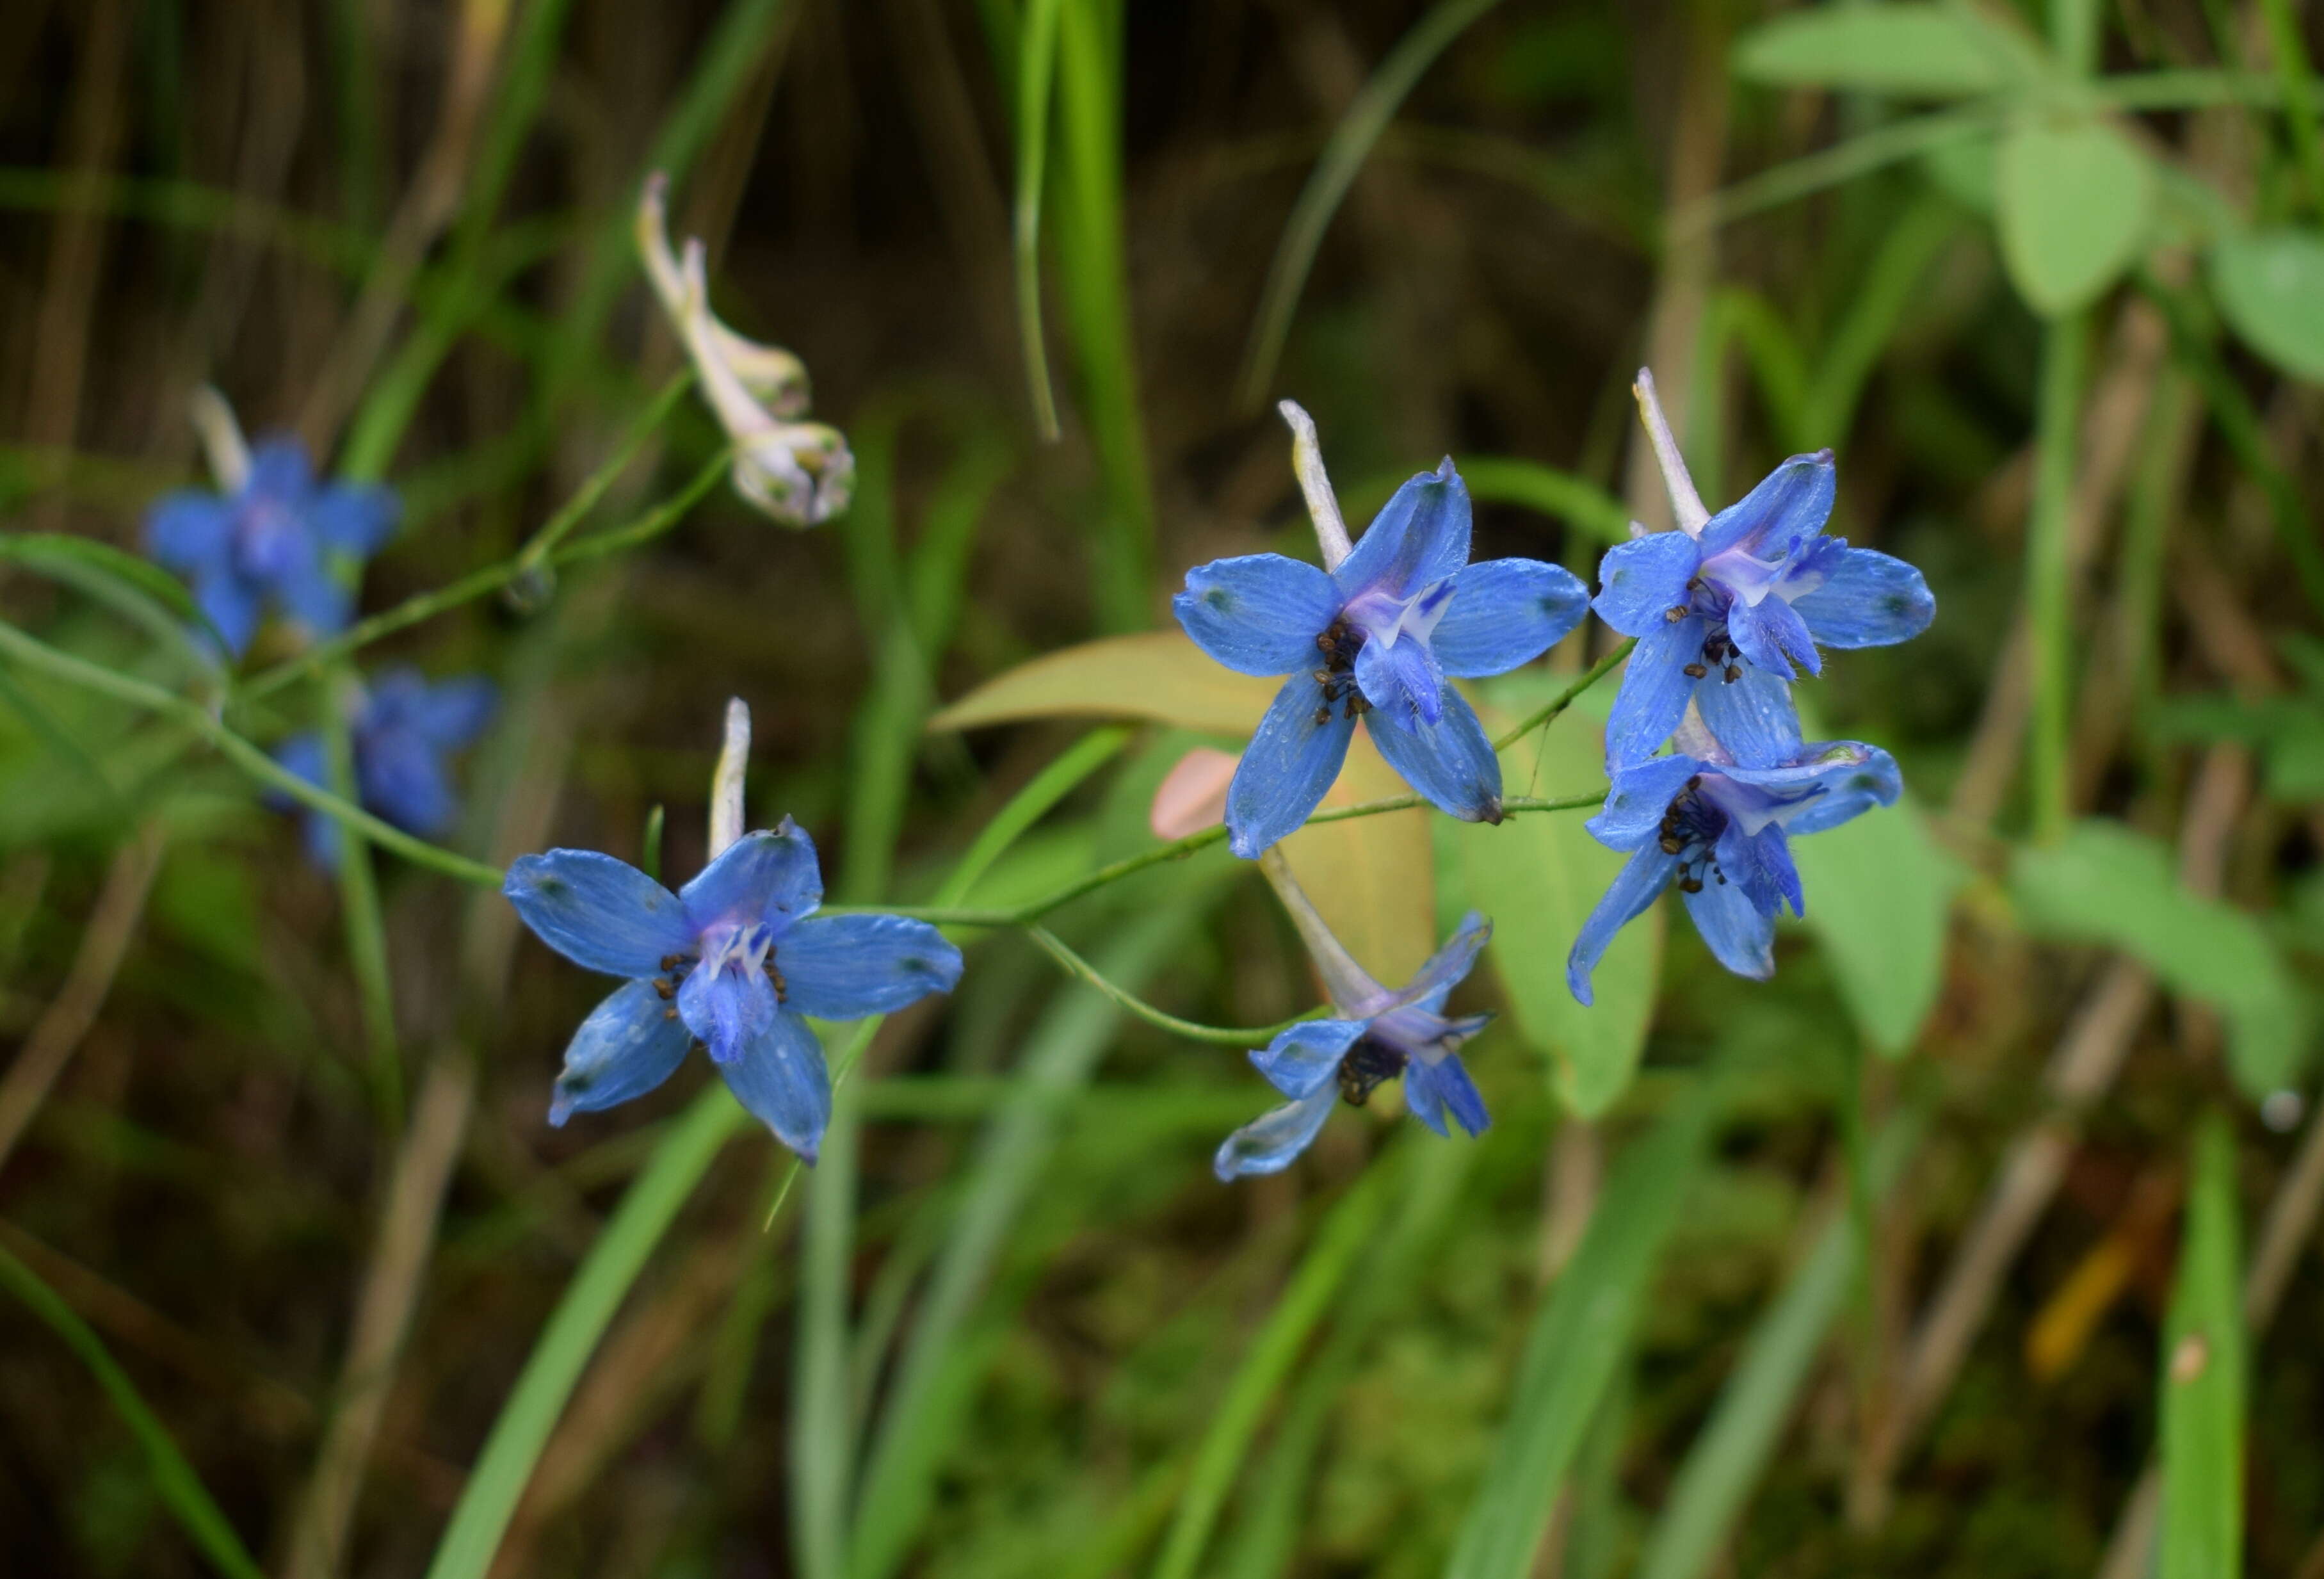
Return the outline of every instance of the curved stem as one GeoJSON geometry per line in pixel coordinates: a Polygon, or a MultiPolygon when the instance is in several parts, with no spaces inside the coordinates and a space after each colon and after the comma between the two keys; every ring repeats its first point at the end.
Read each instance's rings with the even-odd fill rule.
{"type": "Polygon", "coordinates": [[[1322,1007],[1271,1026],[1250,1028],[1213,1027],[1183,1020],[1155,1008],[1109,980],[1047,928],[1036,924],[1027,927],[1027,935],[1069,974],[1093,987],[1131,1015],[1162,1030],[1192,1040],[1247,1048],[1265,1045],[1279,1032],[1301,1021],[1323,1017],[1327,1011],[1322,1007]]]}
{"type": "Polygon", "coordinates": [[[1572,703],[1620,663],[1637,645],[1636,637],[1627,639],[1574,680],[1563,693],[1497,738],[1493,743],[1496,752],[1504,751],[1535,729],[1551,721],[1563,712],[1572,703]]]}

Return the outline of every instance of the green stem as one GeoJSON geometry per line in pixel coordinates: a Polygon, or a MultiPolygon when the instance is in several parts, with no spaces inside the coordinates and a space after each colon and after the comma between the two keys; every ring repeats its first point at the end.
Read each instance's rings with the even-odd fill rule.
{"type": "Polygon", "coordinates": [[[2301,22],[2289,0],[2260,0],[2260,8],[2267,28],[2276,76],[2284,99],[2295,157],[2305,181],[2311,207],[2324,214],[2324,134],[2319,134],[2315,79],[2302,39],[2301,22]]]}
{"type": "Polygon", "coordinates": [[[226,760],[248,775],[420,865],[472,883],[498,888],[504,878],[501,869],[430,845],[291,773],[257,746],[229,729],[201,706],[170,691],[55,649],[9,624],[0,621],[0,652],[67,682],[124,701],[172,721],[215,746],[226,760]]]}
{"type": "Polygon", "coordinates": [[[599,466],[520,551],[513,560],[513,574],[520,577],[535,571],[596,504],[669,416],[695,382],[696,374],[690,365],[669,380],[633,424],[611,458],[599,466]]]}
{"type": "MultiPolygon", "coordinates": [[[[1572,703],[1620,663],[1637,645],[1637,637],[1627,639],[1574,680],[1564,691],[1508,730],[1493,742],[1496,753],[1506,750],[1536,728],[1550,723],[1570,706],[1572,703]]],[[[1508,802],[1503,809],[1515,808],[1516,802],[1508,802]]]]}
{"type": "MultiPolygon", "coordinates": [[[[571,524],[563,519],[574,505],[569,503],[519,554],[369,617],[304,653],[259,673],[240,688],[241,696],[253,700],[263,697],[300,679],[320,676],[328,665],[383,638],[505,587],[544,560],[550,566],[563,566],[636,546],[669,530],[711,489],[731,461],[732,450],[722,449],[678,492],[624,526],[592,535],[544,554],[534,554],[534,545],[554,530],[560,538],[571,524]]],[[[594,486],[603,488],[594,476],[575,497],[576,502],[594,486]]]]}
{"type": "Polygon", "coordinates": [[[2031,646],[2033,706],[2030,711],[2029,756],[2033,829],[2037,841],[2052,842],[2063,836],[2071,813],[2069,753],[2072,724],[2071,622],[2070,522],[2080,402],[2088,344],[2088,312],[2077,312],[2051,321],[2045,332],[2037,402],[2035,472],[2026,547],[2025,600],[2031,646]]]}
{"type": "MultiPolygon", "coordinates": [[[[348,956],[358,992],[375,1118],[388,1136],[401,1135],[404,1122],[404,1094],[383,917],[369,844],[341,826],[338,832],[338,880],[348,956]]],[[[341,669],[320,691],[319,732],[324,743],[329,789],[349,804],[358,804],[347,712],[342,702],[342,688],[355,684],[353,674],[341,669]]]]}
{"type": "Polygon", "coordinates": [[[1091,986],[1133,1016],[1158,1028],[1190,1040],[1246,1048],[1265,1046],[1278,1033],[1295,1024],[1324,1015],[1323,1007],[1268,1027],[1246,1028],[1213,1027],[1180,1019],[1153,1007],[1110,981],[1047,928],[1034,924],[1027,928],[1029,938],[1071,975],[1091,986]]]}

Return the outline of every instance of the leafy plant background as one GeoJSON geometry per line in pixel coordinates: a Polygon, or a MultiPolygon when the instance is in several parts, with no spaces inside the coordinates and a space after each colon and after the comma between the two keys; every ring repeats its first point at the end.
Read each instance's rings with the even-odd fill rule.
{"type": "MultiPolygon", "coordinates": [[[[698,497],[636,551],[534,568],[374,652],[500,679],[503,716],[468,762],[459,850],[495,860],[555,842],[639,856],[657,807],[664,871],[692,872],[724,698],[754,704],[753,811],[811,828],[839,899],[926,900],[996,815],[1019,836],[948,900],[1007,909],[1149,847],[1152,792],[1189,746],[1233,745],[1259,703],[1169,630],[1165,600],[1185,565],[1304,537],[1274,394],[1313,410],[1352,520],[1449,451],[1478,497],[1480,552],[1594,561],[1659,502],[1628,392],[1650,363],[1714,503],[1794,449],[1840,450],[1839,531],[1925,567],[1940,618],[1910,647],[1849,655],[1810,694],[1827,727],[1895,751],[1907,803],[1801,846],[1812,910],[1764,986],[1723,976],[1683,925],[1626,933],[1584,1012],[1562,990],[1563,955],[1609,863],[1568,815],[1473,829],[1409,812],[1306,830],[1290,856],[1360,959],[1393,977],[1474,904],[1499,928],[1464,1001],[1502,1015],[1471,1058],[1497,1122],[1471,1145],[1342,1113],[1294,1174],[1222,1189],[1208,1150],[1270,1098],[1236,1056],[1131,1021],[1005,931],[973,937],[963,990],[878,1030],[811,1181],[684,1077],[641,1104],[549,1130],[548,1083],[593,985],[518,937],[502,901],[384,856],[338,883],[301,863],[295,827],[173,719],[0,660],[0,1032],[64,1073],[0,1150],[0,1515],[10,1572],[927,1575],[1964,1574],[2324,1573],[2314,1053],[2324,933],[2324,167],[2316,10],[2284,0],[1817,5],[809,0],[28,4],[0,14],[0,603],[12,630],[173,694],[200,686],[175,586],[134,557],[143,503],[198,470],[186,401],[200,382],[405,497],[407,526],[364,584],[374,612],[504,560],[640,432],[586,519],[607,531],[698,497]],[[634,278],[630,205],[664,168],[731,323],[799,351],[860,461],[853,511],[819,533],[782,531],[717,488],[720,434],[665,385],[679,357],[634,278]]],[[[1052,924],[1114,981],[1189,1019],[1262,1025],[1314,1001],[1296,940],[1250,873],[1214,849],[1086,897],[1052,924]]],[[[1594,694],[1505,757],[1512,790],[1554,798],[1597,785],[1594,694]]],[[[1478,700],[1520,718],[1600,655],[1586,635],[1478,700]]],[[[312,723],[317,687],[238,699],[261,739],[312,723]]],[[[1359,752],[1342,802],[1396,788],[1359,752]]]]}

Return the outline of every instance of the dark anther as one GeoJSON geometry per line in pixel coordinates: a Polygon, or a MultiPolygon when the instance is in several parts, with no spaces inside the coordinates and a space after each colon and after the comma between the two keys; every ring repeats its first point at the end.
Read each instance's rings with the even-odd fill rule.
{"type": "Polygon", "coordinates": [[[1686,894],[1696,894],[1703,891],[1704,885],[1699,877],[1684,876],[1679,879],[1677,886],[1686,894]]]}
{"type": "Polygon", "coordinates": [[[659,963],[660,970],[667,972],[671,971],[683,963],[684,956],[678,954],[669,954],[661,957],[659,963]]]}
{"type": "Polygon", "coordinates": [[[774,988],[779,1003],[787,1002],[787,983],[782,974],[777,966],[773,955],[770,953],[765,962],[763,969],[774,988]]]}
{"type": "Polygon", "coordinates": [[[676,1020],[678,1017],[678,1012],[674,1006],[664,1009],[663,1017],[666,1020],[676,1020]]]}
{"type": "Polygon", "coordinates": [[[1674,855],[1679,854],[1683,846],[1682,840],[1678,837],[1665,833],[1658,841],[1659,846],[1664,853],[1674,855]]]}
{"type": "Polygon", "coordinates": [[[1402,1074],[1406,1064],[1405,1054],[1384,1043],[1368,1037],[1360,1039],[1344,1057],[1336,1074],[1342,1100],[1351,1105],[1363,1106],[1374,1087],[1402,1074]]]}
{"type": "Polygon", "coordinates": [[[1344,716],[1351,720],[1358,718],[1371,710],[1371,705],[1360,691],[1351,687],[1346,698],[1344,716]]]}
{"type": "Polygon", "coordinates": [[[1725,683],[1731,684],[1738,680],[1741,673],[1740,666],[1729,664],[1723,669],[1723,679],[1725,683]]]}
{"type": "Polygon", "coordinates": [[[668,978],[657,977],[651,982],[659,997],[667,1002],[674,999],[676,988],[668,978]]]}
{"type": "Polygon", "coordinates": [[[1714,874],[1717,883],[1721,886],[1727,885],[1728,882],[1723,871],[1714,868],[1714,874]]]}
{"type": "Polygon", "coordinates": [[[1331,707],[1327,705],[1317,708],[1314,716],[1313,721],[1315,725],[1320,727],[1328,724],[1331,718],[1331,707]]]}
{"type": "Polygon", "coordinates": [[[1691,678],[1699,679],[1707,677],[1707,667],[1699,661],[1684,665],[1683,672],[1691,678]]]}
{"type": "Polygon", "coordinates": [[[1690,611],[1686,605],[1674,605],[1666,610],[1665,617],[1667,623],[1676,623],[1687,617],[1690,611]]]}

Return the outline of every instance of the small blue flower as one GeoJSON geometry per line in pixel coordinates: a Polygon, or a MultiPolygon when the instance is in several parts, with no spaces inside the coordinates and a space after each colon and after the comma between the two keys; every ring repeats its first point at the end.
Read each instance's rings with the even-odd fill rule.
{"type": "Polygon", "coordinates": [[[890,915],[813,916],[823,894],[816,854],[809,836],[787,817],[777,830],[746,833],[675,896],[639,870],[602,853],[560,849],[517,860],[503,889],[526,923],[548,945],[583,967],[629,979],[586,1019],[569,1044],[549,1115],[559,1126],[574,1113],[604,1109],[659,1087],[698,1038],[737,1098],[793,1150],[812,1164],[830,1113],[831,1088],[820,1043],[806,1019],[850,1020],[896,1011],[932,993],[951,991],[963,970],[960,952],[927,922],[890,915]]]}
{"type": "Polygon", "coordinates": [[[1291,1101],[1237,1131],[1221,1145],[1213,1159],[1219,1179],[1282,1171],[1314,1140],[1336,1097],[1361,1106],[1375,1085],[1402,1076],[1408,1109],[1440,1137],[1448,1135],[1447,1114],[1472,1137],[1488,1127],[1489,1116],[1456,1049],[1489,1022],[1488,1014],[1449,1020],[1441,1012],[1450,991],[1469,974],[1490,934],[1490,923],[1474,912],[1402,991],[1390,992],[1365,974],[1335,946],[1317,958],[1341,1018],[1302,1021],[1277,1034],[1266,1048],[1248,1055],[1264,1076],[1291,1101]]]}
{"type": "Polygon", "coordinates": [[[1897,767],[1886,751],[1854,742],[1821,743],[1796,749],[1780,765],[1738,767],[1692,727],[1681,734],[1704,755],[1671,754],[1614,769],[1605,807],[1585,826],[1603,845],[1635,853],[1585,921],[1570,953],[1567,974],[1572,993],[1585,1006],[1592,1002],[1591,974],[1617,933],[1675,881],[1693,924],[1721,965],[1739,974],[1761,980],[1772,974],[1775,921],[1784,905],[1803,916],[1803,898],[1787,838],[1834,827],[1872,808],[1894,803],[1902,790],[1897,767]]]}
{"type": "Polygon", "coordinates": [[[1592,605],[1606,623],[1639,641],[1630,658],[1607,731],[1608,762],[1614,767],[1642,761],[1668,740],[1693,699],[1708,729],[1743,763],[1782,762],[1799,742],[1784,682],[1794,678],[1794,665],[1821,673],[1817,644],[1847,649],[1889,645],[1919,634],[1932,621],[1936,605],[1919,570],[1900,559],[1822,535],[1836,494],[1833,456],[1825,450],[1787,458],[1744,499],[1707,520],[1698,536],[1683,530],[1647,534],[1609,549],[1600,564],[1600,589],[1592,605]]]}
{"type": "Polygon", "coordinates": [[[252,454],[247,479],[227,496],[191,489],[168,494],[154,505],[147,520],[148,549],[154,559],[188,577],[197,604],[237,658],[246,650],[268,606],[322,636],[346,626],[354,600],[328,563],[334,554],[364,559],[383,546],[396,524],[400,508],[393,494],[379,485],[317,483],[304,449],[292,439],[264,441],[252,454]]]}
{"type": "Polygon", "coordinates": [[[1232,851],[1249,860],[1296,829],[1317,807],[1338,774],[1359,716],[1369,716],[1370,737],[1388,763],[1427,800],[1462,820],[1499,822],[1502,788],[1499,762],[1477,716],[1447,679],[1501,674],[1538,656],[1572,629],[1587,609],[1586,589],[1563,567],[1516,558],[1470,566],[1471,512],[1467,490],[1448,458],[1434,474],[1417,475],[1398,490],[1346,558],[1330,571],[1276,553],[1221,559],[1192,570],[1173,607],[1186,633],[1214,660],[1244,674],[1289,677],[1259,725],[1229,789],[1226,820],[1232,851]]]}
{"type": "MultiPolygon", "coordinates": [[[[369,685],[349,725],[349,743],[358,800],[364,808],[409,833],[429,837],[447,832],[457,817],[457,804],[444,758],[471,743],[482,731],[496,706],[496,688],[482,676],[459,677],[432,685],[410,667],[385,670],[369,685]]],[[[327,780],[323,738],[312,732],[293,736],[279,748],[276,759],[292,772],[320,788],[327,780]]],[[[313,859],[327,868],[337,868],[339,846],[337,824],[311,810],[305,817],[305,838],[313,859]]]]}

